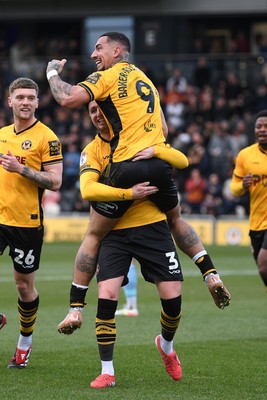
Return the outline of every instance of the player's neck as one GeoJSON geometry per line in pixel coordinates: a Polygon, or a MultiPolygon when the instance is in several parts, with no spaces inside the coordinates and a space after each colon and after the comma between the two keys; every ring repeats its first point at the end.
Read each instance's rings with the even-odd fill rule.
{"type": "Polygon", "coordinates": [[[99,132],[99,136],[106,141],[110,141],[110,134],[109,133],[99,132]]]}
{"type": "Polygon", "coordinates": [[[265,154],[267,151],[267,144],[259,144],[259,146],[260,150],[264,152],[265,154]]]}
{"type": "Polygon", "coordinates": [[[33,125],[36,121],[37,120],[36,117],[33,116],[32,118],[28,119],[26,119],[14,118],[14,121],[15,131],[18,132],[26,129],[33,125]]]}
{"type": "Polygon", "coordinates": [[[116,64],[123,62],[127,62],[128,64],[129,60],[128,62],[128,57],[125,55],[120,55],[119,57],[115,59],[113,63],[112,62],[111,67],[115,65],[116,64]]]}

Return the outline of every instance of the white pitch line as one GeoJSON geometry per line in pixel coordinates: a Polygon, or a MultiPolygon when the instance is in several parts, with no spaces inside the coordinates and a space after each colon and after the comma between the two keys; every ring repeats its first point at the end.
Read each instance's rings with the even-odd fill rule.
{"type": "MultiPolygon", "coordinates": [[[[220,271],[220,274],[222,278],[226,276],[254,276],[258,275],[257,269],[255,268],[256,269],[246,270],[226,270],[220,271]]],[[[38,276],[38,273],[36,276],[36,283],[41,282],[65,281],[71,281],[72,279],[72,275],[64,275],[56,276],[58,275],[38,276]]],[[[199,277],[200,275],[199,271],[198,270],[194,271],[188,271],[183,270],[183,274],[185,278],[190,277],[199,277]]],[[[10,277],[0,277],[0,283],[3,282],[12,282],[14,278],[10,277]]],[[[141,276],[140,272],[138,272],[138,275],[141,276]]]]}

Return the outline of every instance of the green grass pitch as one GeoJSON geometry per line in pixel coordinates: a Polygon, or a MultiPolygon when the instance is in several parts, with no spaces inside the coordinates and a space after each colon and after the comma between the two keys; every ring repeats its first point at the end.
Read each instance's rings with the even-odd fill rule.
{"type": "MultiPolygon", "coordinates": [[[[19,329],[17,310],[17,298],[10,259],[6,253],[0,259],[0,310],[6,314],[8,323],[0,333],[1,354],[0,359],[1,381],[0,396],[1,400],[54,400],[84,400],[88,399],[111,400],[174,400],[265,400],[267,396],[267,294],[259,277],[249,247],[207,247],[227,287],[232,295],[231,306],[222,311],[216,307],[193,262],[184,255],[180,255],[184,273],[182,317],[179,329],[175,339],[175,347],[183,366],[183,379],[179,382],[172,381],[165,371],[163,363],[155,347],[154,338],[160,331],[159,319],[160,305],[155,286],[145,282],[139,273],[138,284],[138,305],[140,313],[139,317],[117,317],[117,341],[115,349],[114,362],[116,374],[116,387],[99,390],[89,388],[89,384],[100,372],[100,364],[95,337],[94,321],[97,301],[97,291],[95,279],[91,284],[84,313],[84,324],[80,330],[69,336],[57,334],[57,325],[65,316],[68,310],[69,289],[72,278],[73,260],[79,245],[78,243],[44,244],[41,267],[37,275],[37,286],[40,296],[40,305],[33,342],[33,348],[28,367],[24,370],[7,370],[7,364],[15,349],[18,337],[19,329]]],[[[120,298],[120,307],[124,303],[123,292],[120,298]]]]}

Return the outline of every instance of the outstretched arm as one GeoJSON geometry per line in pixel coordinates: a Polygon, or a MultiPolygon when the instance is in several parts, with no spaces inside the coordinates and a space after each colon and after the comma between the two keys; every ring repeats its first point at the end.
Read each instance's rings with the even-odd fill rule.
{"type": "Polygon", "coordinates": [[[142,150],[135,155],[132,161],[137,161],[143,159],[148,159],[154,157],[160,158],[161,159],[167,162],[172,166],[175,168],[182,169],[188,167],[189,163],[189,162],[186,156],[180,151],[171,147],[170,145],[166,144],[161,144],[163,145],[158,145],[152,146],[142,150]]]}
{"type": "Polygon", "coordinates": [[[53,60],[49,62],[46,71],[48,80],[53,96],[58,103],[63,106],[70,108],[75,108],[87,103],[92,100],[89,94],[85,89],[78,85],[72,85],[62,80],[59,75],[62,71],[67,60],[63,59],[61,60],[53,60]]]}
{"type": "Polygon", "coordinates": [[[84,172],[80,175],[80,189],[82,198],[91,201],[113,201],[136,200],[148,196],[157,192],[158,188],[154,186],[150,186],[149,182],[145,182],[134,185],[132,188],[126,189],[118,188],[109,186],[98,182],[99,176],[97,173],[88,171],[84,172]]]}

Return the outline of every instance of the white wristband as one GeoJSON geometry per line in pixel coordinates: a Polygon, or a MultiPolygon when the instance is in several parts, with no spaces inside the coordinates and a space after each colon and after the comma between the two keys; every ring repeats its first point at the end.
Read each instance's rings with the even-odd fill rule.
{"type": "Polygon", "coordinates": [[[54,76],[58,75],[58,72],[54,69],[53,69],[47,72],[47,78],[48,82],[49,80],[52,76],[54,76]]]}

